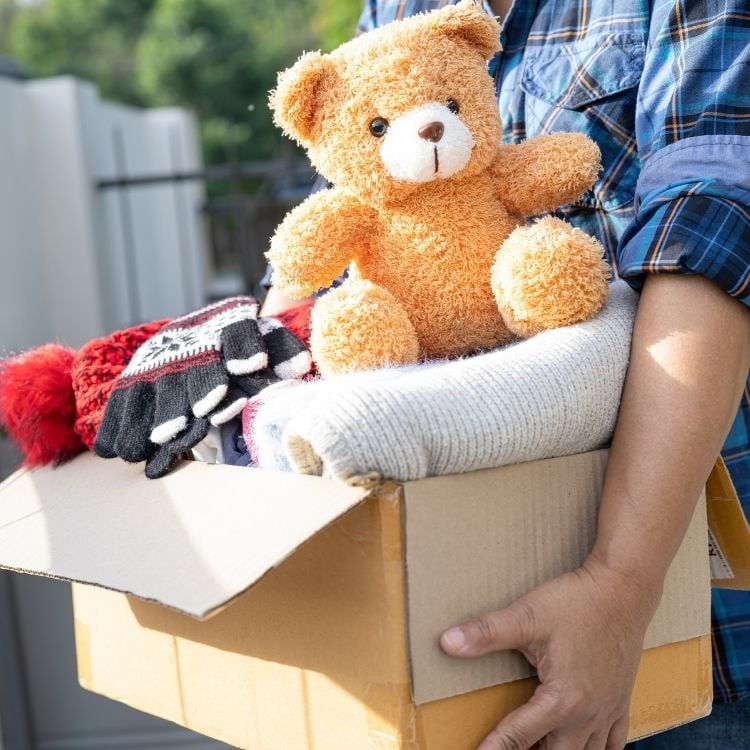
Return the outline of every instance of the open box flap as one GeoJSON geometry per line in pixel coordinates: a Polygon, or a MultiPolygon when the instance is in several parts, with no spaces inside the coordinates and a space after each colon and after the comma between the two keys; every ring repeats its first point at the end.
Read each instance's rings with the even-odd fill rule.
{"type": "Polygon", "coordinates": [[[194,617],[206,618],[259,580],[309,538],[367,497],[370,490],[320,478],[186,461],[166,477],[144,482],[143,467],[84,454],[64,466],[18,471],[0,486],[0,567],[109,588],[162,604],[194,617]]]}

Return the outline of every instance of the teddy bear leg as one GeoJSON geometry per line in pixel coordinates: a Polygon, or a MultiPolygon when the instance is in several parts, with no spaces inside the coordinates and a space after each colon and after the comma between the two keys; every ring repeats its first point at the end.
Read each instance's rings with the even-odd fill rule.
{"type": "Polygon", "coordinates": [[[603,258],[603,250],[599,242],[582,231],[555,217],[546,217],[532,225],[517,228],[506,239],[497,254],[491,273],[491,284],[500,311],[508,328],[518,336],[529,337],[543,330],[572,324],[592,318],[600,309],[608,294],[609,270],[603,258]]]}
{"type": "Polygon", "coordinates": [[[311,317],[311,344],[312,354],[319,370],[324,377],[350,372],[415,363],[419,356],[419,345],[415,330],[404,308],[388,290],[367,280],[351,277],[339,287],[320,298],[314,306],[311,317]]]}

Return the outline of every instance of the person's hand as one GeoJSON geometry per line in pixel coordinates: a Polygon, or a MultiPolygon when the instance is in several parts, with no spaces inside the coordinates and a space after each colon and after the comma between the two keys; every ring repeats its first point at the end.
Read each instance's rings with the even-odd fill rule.
{"type": "Polygon", "coordinates": [[[490,613],[446,631],[439,640],[443,650],[451,656],[470,658],[496,651],[515,649],[521,652],[537,670],[540,684],[529,702],[507,715],[485,739],[477,750],[525,750],[540,742],[545,750],[620,750],[626,745],[629,703],[646,629],[660,598],[660,592],[650,585],[608,568],[594,558],[589,558],[579,569],[542,585],[505,609],[490,613]]]}

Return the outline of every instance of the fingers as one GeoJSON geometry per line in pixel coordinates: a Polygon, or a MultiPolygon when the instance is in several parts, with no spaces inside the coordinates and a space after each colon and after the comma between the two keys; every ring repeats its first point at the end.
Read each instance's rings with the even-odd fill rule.
{"type": "Polygon", "coordinates": [[[268,354],[257,323],[254,319],[245,319],[228,325],[222,332],[222,349],[227,371],[233,375],[244,375],[259,371],[268,366],[268,354]]]}
{"type": "Polygon", "coordinates": [[[229,421],[240,414],[242,410],[249,400],[249,395],[232,383],[231,382],[227,394],[224,400],[210,416],[210,423],[214,426],[219,426],[229,421]]]}
{"type": "Polygon", "coordinates": [[[195,416],[200,418],[204,417],[214,410],[225,397],[228,389],[228,375],[223,364],[218,359],[204,364],[191,366],[185,373],[185,384],[180,387],[187,387],[188,398],[195,416]]]}
{"type": "Polygon", "coordinates": [[[102,422],[95,439],[94,448],[97,455],[108,458],[119,456],[124,460],[130,462],[140,462],[149,457],[155,448],[148,438],[152,428],[155,406],[154,386],[148,382],[134,382],[127,387],[113,390],[109,397],[102,422]]]}
{"type": "Polygon", "coordinates": [[[611,718],[602,724],[590,710],[590,706],[570,689],[556,689],[540,684],[531,700],[505,717],[480,745],[476,750],[526,750],[540,743],[541,750],[624,750],[627,743],[629,717],[627,712],[613,724],[611,718]]]}
{"type": "Polygon", "coordinates": [[[208,419],[192,418],[186,431],[175,439],[157,448],[149,458],[146,463],[145,473],[148,478],[153,479],[161,477],[168,473],[179,456],[194,446],[207,436],[210,426],[208,419]]]}
{"type": "Polygon", "coordinates": [[[599,732],[592,735],[584,745],[582,745],[583,750],[606,750],[607,744],[607,738],[608,736],[606,732],[599,732]]]}
{"type": "Polygon", "coordinates": [[[604,744],[606,735],[601,735],[591,736],[589,731],[573,734],[561,732],[552,732],[541,742],[540,747],[546,750],[604,750],[604,744]]]}
{"type": "Polygon", "coordinates": [[[156,404],[152,429],[149,434],[149,440],[158,445],[164,445],[173,440],[189,426],[191,411],[198,418],[202,418],[220,408],[225,418],[214,423],[219,424],[238,414],[244,404],[238,405],[233,398],[231,404],[225,403],[229,387],[229,378],[219,360],[215,360],[172,373],[163,375],[155,384],[156,404]]]}
{"type": "Polygon", "coordinates": [[[500,611],[488,613],[444,632],[440,639],[441,648],[449,655],[464,658],[472,658],[500,650],[521,649],[531,644],[535,637],[533,612],[520,601],[500,611]]]}
{"type": "Polygon", "coordinates": [[[102,420],[96,434],[93,449],[96,454],[103,458],[113,458],[117,456],[115,445],[120,427],[121,416],[123,412],[124,393],[115,389],[109,395],[102,420]]]}
{"type": "Polygon", "coordinates": [[[158,445],[162,445],[173,439],[177,435],[186,429],[190,412],[188,393],[183,383],[184,376],[179,373],[164,376],[155,383],[155,397],[156,401],[153,425],[149,436],[150,440],[158,445]]]}
{"type": "MultiPolygon", "coordinates": [[[[479,746],[476,750],[527,750],[558,728],[566,718],[553,696],[542,685],[528,702],[506,716],[479,746]]],[[[546,743],[542,747],[558,750],[557,746],[546,743]]],[[[583,750],[583,743],[574,749],[583,750]]],[[[563,750],[564,746],[560,745],[559,750],[563,750]]]]}
{"type": "Polygon", "coordinates": [[[626,711],[624,715],[613,725],[608,737],[604,746],[605,750],[623,750],[627,744],[629,725],[629,711],[626,711]]]}
{"type": "Polygon", "coordinates": [[[231,378],[231,388],[235,388],[242,392],[249,398],[254,397],[264,389],[273,384],[279,382],[279,378],[273,374],[270,368],[251,376],[235,377],[231,378]]]}
{"type": "Polygon", "coordinates": [[[623,750],[627,741],[628,721],[627,714],[612,725],[610,720],[602,726],[590,712],[586,719],[588,706],[570,690],[554,689],[541,684],[528,702],[505,717],[480,745],[477,750],[527,750],[539,742],[542,750],[623,750]]]}
{"type": "Polygon", "coordinates": [[[629,718],[627,714],[613,724],[609,732],[600,730],[593,733],[587,730],[574,733],[563,730],[553,730],[542,739],[539,746],[541,750],[622,750],[626,747],[627,741],[629,718]]]}
{"type": "Polygon", "coordinates": [[[291,379],[301,377],[309,372],[312,366],[312,360],[310,354],[302,342],[290,331],[274,318],[261,318],[259,322],[263,339],[269,355],[269,366],[277,377],[283,379],[291,379]]]}
{"type": "Polygon", "coordinates": [[[153,422],[153,417],[155,409],[155,396],[153,384],[148,383],[135,383],[126,393],[126,397],[123,407],[123,416],[115,446],[115,451],[123,460],[134,463],[141,462],[150,456],[154,449],[149,437],[153,422]]]}

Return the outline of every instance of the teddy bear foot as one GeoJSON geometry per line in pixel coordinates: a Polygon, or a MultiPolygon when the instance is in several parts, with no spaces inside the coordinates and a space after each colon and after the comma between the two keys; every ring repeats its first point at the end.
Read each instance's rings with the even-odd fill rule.
{"type": "Polygon", "coordinates": [[[603,250],[599,242],[582,231],[555,217],[546,217],[532,225],[517,228],[506,239],[497,254],[491,273],[491,284],[499,309],[508,328],[518,336],[529,337],[543,330],[564,326],[592,318],[600,309],[606,299],[609,289],[609,270],[603,258],[603,250]]]}
{"type": "Polygon", "coordinates": [[[367,280],[350,278],[339,287],[318,300],[312,312],[311,348],[313,357],[321,374],[325,377],[351,372],[415,363],[419,357],[419,345],[416,333],[405,310],[389,291],[367,280]]]}

